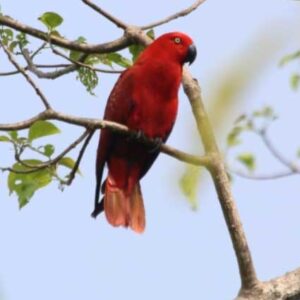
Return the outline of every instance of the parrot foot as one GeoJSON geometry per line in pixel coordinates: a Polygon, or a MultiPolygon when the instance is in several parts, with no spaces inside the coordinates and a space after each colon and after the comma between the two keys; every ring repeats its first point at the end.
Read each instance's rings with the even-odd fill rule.
{"type": "MultiPolygon", "coordinates": [[[[160,148],[163,143],[163,142],[162,138],[158,137],[151,139],[151,143],[149,146],[149,151],[150,153],[157,152],[160,148]]],[[[142,130],[137,130],[139,131],[134,132],[132,137],[131,138],[142,141],[146,141],[148,145],[148,143],[149,139],[142,130]]]]}
{"type": "Polygon", "coordinates": [[[163,142],[162,138],[158,137],[157,137],[153,139],[152,138],[152,142],[153,144],[149,150],[150,153],[156,152],[160,150],[161,146],[163,143],[163,142]]]}
{"type": "Polygon", "coordinates": [[[147,138],[145,134],[142,130],[137,130],[139,131],[135,131],[133,134],[132,138],[138,140],[143,140],[147,139],[147,138]]]}

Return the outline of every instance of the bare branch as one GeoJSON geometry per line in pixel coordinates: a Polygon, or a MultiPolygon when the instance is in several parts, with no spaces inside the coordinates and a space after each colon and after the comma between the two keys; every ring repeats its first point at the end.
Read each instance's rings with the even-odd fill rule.
{"type": "Polygon", "coordinates": [[[272,154],[277,160],[288,168],[293,172],[291,173],[300,173],[300,168],[296,165],[289,161],[285,158],[283,156],[275,147],[267,135],[267,131],[265,130],[259,133],[265,145],[272,154]]]}
{"type": "Polygon", "coordinates": [[[46,47],[48,43],[47,42],[43,42],[41,46],[35,50],[31,56],[30,57],[32,61],[35,57],[36,56],[46,47]]]}
{"type": "MultiPolygon", "coordinates": [[[[87,128],[91,130],[107,128],[117,133],[133,137],[136,137],[136,132],[129,130],[126,126],[114,122],[96,119],[78,117],[65,114],[55,111],[51,109],[48,109],[30,119],[15,123],[7,124],[0,124],[0,131],[6,131],[27,129],[38,120],[55,120],[87,128]]],[[[210,165],[210,158],[207,156],[198,156],[192,155],[163,144],[160,149],[162,152],[179,160],[190,164],[202,166],[206,166],[206,167],[210,165]]],[[[143,140],[137,139],[141,142],[153,148],[154,143],[151,139],[147,139],[143,140]]]]}
{"type": "Polygon", "coordinates": [[[91,65],[80,62],[84,60],[81,60],[75,61],[56,49],[50,44],[53,53],[69,61],[74,65],[76,66],[76,70],[79,67],[83,67],[91,70],[97,72],[111,74],[119,74],[123,72],[124,71],[118,70],[108,70],[104,69],[96,68],[91,65]]]}
{"type": "Polygon", "coordinates": [[[242,283],[242,289],[250,289],[257,285],[258,281],[247,241],[240,218],[230,187],[230,184],[221,155],[218,149],[211,125],[202,101],[201,91],[197,81],[193,79],[187,68],[185,68],[183,82],[184,90],[190,102],[197,125],[199,133],[202,139],[206,153],[211,157],[213,165],[211,166],[210,170],[215,186],[223,212],[224,216],[231,238],[237,259],[242,283]]]}
{"type": "Polygon", "coordinates": [[[33,62],[30,57],[29,52],[27,49],[23,49],[22,53],[28,65],[27,68],[29,70],[33,73],[39,78],[51,79],[55,79],[59,77],[75,71],[78,67],[75,65],[69,65],[66,67],[62,69],[51,72],[46,72],[40,71],[37,67],[33,62]]]}
{"type": "MultiPolygon", "coordinates": [[[[46,78],[51,72],[46,73],[39,70],[38,69],[39,68],[49,69],[54,68],[65,68],[73,66],[72,64],[55,64],[51,65],[43,64],[35,64],[32,62],[34,69],[35,70],[30,70],[32,72],[41,78],[46,78]],[[43,74],[48,74],[46,75],[39,75],[35,73],[39,73],[40,72],[43,74]],[[38,70],[37,72],[36,69],[38,70]]],[[[3,76],[10,76],[15,75],[20,73],[18,70],[16,71],[14,71],[0,72],[0,77],[3,76]]],[[[29,66],[24,66],[26,67],[20,67],[26,71],[30,69],[29,68],[29,66]]],[[[54,75],[57,71],[55,71],[51,73],[53,73],[53,77],[56,78],[54,75]]],[[[52,79],[51,77],[50,79],[52,79]]]]}
{"type": "Polygon", "coordinates": [[[273,299],[280,300],[296,300],[300,299],[300,268],[299,268],[291,272],[289,272],[284,275],[266,282],[262,282],[254,288],[249,290],[241,290],[238,296],[234,300],[269,300],[273,299]]]}
{"type": "Polygon", "coordinates": [[[94,44],[87,44],[79,43],[75,41],[71,41],[67,39],[53,35],[49,35],[48,33],[41,31],[37,29],[21,23],[7,16],[0,15],[0,25],[4,25],[22,32],[26,33],[43,41],[50,42],[55,45],[63,47],[68,49],[86,53],[107,53],[121,50],[127,48],[131,43],[129,39],[124,36],[120,38],[110,42],[106,43],[93,45],[94,44]]]}
{"type": "Polygon", "coordinates": [[[174,14],[170,15],[170,16],[159,21],[154,22],[144,26],[139,27],[143,30],[145,30],[157,27],[158,26],[165,24],[176,19],[180,17],[183,17],[189,14],[195,10],[202,4],[206,1],[204,0],[198,0],[195,2],[189,7],[188,8],[174,14]]]}
{"type": "Polygon", "coordinates": [[[62,183],[66,185],[71,185],[74,179],[79,167],[81,161],[85,151],[95,131],[96,130],[93,130],[88,132],[88,135],[79,153],[78,157],[74,166],[68,177],[69,177],[67,181],[65,182],[62,183]]]}
{"type": "Polygon", "coordinates": [[[125,29],[129,26],[128,25],[124,23],[124,22],[117,18],[113,16],[109,13],[104,10],[95,4],[88,0],[83,0],[81,1],[90,7],[104,17],[113,23],[118,27],[124,29],[125,29]]]}
{"type": "MultiPolygon", "coordinates": [[[[10,76],[15,75],[21,73],[18,71],[8,71],[6,72],[0,72],[0,76],[10,76]]],[[[26,70],[25,71],[29,68],[27,67],[26,67],[22,69],[26,70]]]]}
{"type": "Polygon", "coordinates": [[[34,82],[30,77],[25,71],[26,70],[22,69],[20,65],[14,59],[12,55],[9,51],[4,45],[0,39],[0,45],[6,54],[9,60],[15,67],[25,78],[35,91],[43,103],[46,109],[50,109],[50,105],[48,101],[44,95],[34,82]]]}
{"type": "Polygon", "coordinates": [[[297,172],[289,171],[284,171],[276,173],[270,174],[252,174],[246,173],[242,171],[230,168],[229,167],[228,171],[233,174],[246,179],[255,180],[270,180],[279,179],[295,175],[295,174],[299,174],[297,172]]]}
{"type": "Polygon", "coordinates": [[[268,282],[268,283],[272,285],[274,290],[274,294],[281,295],[285,298],[281,299],[294,300],[300,299],[300,268],[297,269],[291,272],[289,272],[282,276],[274,279],[268,282]]]}

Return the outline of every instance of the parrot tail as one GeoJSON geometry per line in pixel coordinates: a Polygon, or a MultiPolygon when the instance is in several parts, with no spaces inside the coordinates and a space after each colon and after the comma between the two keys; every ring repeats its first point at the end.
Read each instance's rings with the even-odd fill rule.
{"type": "Polygon", "coordinates": [[[114,226],[120,226],[129,227],[133,230],[138,233],[142,233],[145,228],[145,213],[142,195],[139,182],[134,186],[132,191],[128,195],[121,189],[117,187],[115,182],[112,177],[108,176],[105,187],[104,205],[104,209],[106,217],[109,223],[114,226]]]}

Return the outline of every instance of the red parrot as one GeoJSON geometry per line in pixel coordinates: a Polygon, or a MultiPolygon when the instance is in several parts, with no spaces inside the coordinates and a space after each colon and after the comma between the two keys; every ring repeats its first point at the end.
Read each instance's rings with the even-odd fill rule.
{"type": "Polygon", "coordinates": [[[133,65],[121,74],[109,97],[104,114],[104,119],[123,124],[140,134],[157,141],[158,147],[151,149],[137,140],[115,133],[108,129],[102,129],[97,152],[95,209],[91,215],[95,217],[104,210],[107,220],[111,225],[128,227],[141,234],[145,228],[145,213],[142,194],[139,181],[147,172],[159,154],[159,147],[161,143],[166,141],[172,129],[176,118],[178,105],[178,92],[182,78],[182,67],[185,62],[192,63],[196,56],[196,49],[191,38],[181,32],[173,32],[162,35],[158,38],[143,51],[133,65]],[[102,176],[105,163],[108,167],[108,174],[101,187],[102,176]],[[100,189],[104,195],[103,199],[99,202],[100,189]]]}

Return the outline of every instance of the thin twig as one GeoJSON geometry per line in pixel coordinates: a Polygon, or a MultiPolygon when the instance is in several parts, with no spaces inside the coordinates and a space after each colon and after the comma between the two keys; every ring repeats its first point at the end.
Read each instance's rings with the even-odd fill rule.
{"type": "Polygon", "coordinates": [[[24,163],[20,158],[18,154],[16,157],[17,161],[22,164],[26,167],[30,168],[30,170],[26,170],[22,171],[18,170],[15,170],[11,168],[0,168],[3,171],[8,171],[16,173],[24,174],[28,174],[36,172],[44,169],[57,164],[61,159],[79,144],[90,134],[90,130],[87,130],[81,135],[71,144],[62,152],[55,158],[46,162],[42,163],[38,165],[32,165],[24,164],[24,163]]]}
{"type": "Polygon", "coordinates": [[[283,156],[276,148],[269,138],[266,130],[262,131],[258,134],[261,136],[262,140],[267,148],[278,161],[288,168],[294,173],[300,173],[300,168],[296,165],[291,162],[285,158],[283,156]]]}
{"type": "MultiPolygon", "coordinates": [[[[21,73],[18,71],[9,71],[5,72],[0,72],[0,76],[4,76],[2,77],[6,76],[10,76],[15,75],[21,73]]],[[[22,68],[26,71],[28,68],[29,67],[26,67],[22,68]]]]}
{"type": "Polygon", "coordinates": [[[297,173],[292,171],[284,171],[276,173],[270,174],[252,174],[246,173],[242,171],[230,168],[228,170],[230,173],[246,179],[255,180],[269,180],[280,179],[294,175],[299,173],[297,173]]]}
{"type": "Polygon", "coordinates": [[[183,17],[189,14],[195,10],[202,4],[206,1],[204,0],[198,0],[195,2],[189,7],[188,8],[174,14],[170,15],[170,16],[159,21],[158,21],[139,27],[143,30],[145,30],[157,27],[158,26],[160,26],[174,20],[180,17],[183,17]]]}
{"type": "Polygon", "coordinates": [[[38,48],[37,49],[37,50],[33,52],[31,56],[30,57],[32,61],[35,57],[37,55],[46,47],[48,43],[47,42],[43,42],[41,46],[38,48]]]}
{"type": "Polygon", "coordinates": [[[81,62],[80,60],[76,61],[70,58],[64,54],[53,47],[53,45],[50,46],[54,54],[55,54],[69,61],[76,66],[76,70],[79,67],[83,67],[91,70],[96,72],[112,74],[119,74],[123,72],[124,71],[118,70],[111,70],[96,68],[91,65],[81,62]]]}
{"type": "Polygon", "coordinates": [[[125,29],[129,26],[128,25],[119,19],[113,16],[109,13],[104,10],[95,4],[88,0],[83,0],[81,1],[90,7],[104,17],[113,23],[120,28],[125,29]]]}
{"type": "MultiPolygon", "coordinates": [[[[43,68],[47,69],[54,68],[66,68],[74,65],[70,64],[55,64],[51,65],[41,64],[34,64],[34,67],[37,68],[43,68]]],[[[10,76],[15,75],[21,73],[18,70],[16,71],[14,71],[0,72],[0,77],[3,76],[10,76]]],[[[29,66],[28,65],[24,67],[20,67],[26,71],[29,70],[29,66]]],[[[49,71],[48,75],[50,73],[49,71]]],[[[56,70],[55,72],[57,72],[56,70]]]]}
{"type": "Polygon", "coordinates": [[[0,44],[2,48],[6,54],[9,60],[15,67],[25,78],[35,91],[41,100],[47,110],[48,109],[50,108],[50,105],[48,101],[37,85],[34,82],[31,78],[19,64],[18,64],[9,51],[2,42],[0,39],[0,44]]]}
{"type": "Polygon", "coordinates": [[[89,134],[84,142],[82,147],[79,153],[78,157],[74,166],[68,177],[68,180],[62,183],[69,186],[70,185],[71,185],[74,179],[80,164],[85,151],[95,131],[96,130],[91,130],[90,132],[89,130],[89,134]]]}
{"type": "Polygon", "coordinates": [[[50,79],[55,79],[59,77],[75,71],[77,68],[77,66],[75,65],[70,65],[66,67],[65,68],[50,72],[44,72],[39,70],[35,64],[34,64],[29,55],[29,51],[27,49],[23,49],[22,52],[23,55],[28,65],[27,69],[31,71],[33,73],[39,78],[50,79]]]}

